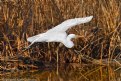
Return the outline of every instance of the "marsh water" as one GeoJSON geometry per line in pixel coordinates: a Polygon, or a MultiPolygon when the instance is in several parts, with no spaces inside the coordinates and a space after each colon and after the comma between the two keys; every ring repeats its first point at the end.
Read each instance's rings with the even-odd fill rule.
{"type": "Polygon", "coordinates": [[[0,76],[0,81],[121,81],[121,71],[120,67],[113,66],[107,65],[103,66],[90,64],[86,65],[85,63],[85,65],[77,64],[62,64],[59,66],[55,67],[47,68],[36,70],[19,71],[15,72],[14,71],[9,73],[2,72],[4,73],[1,75],[0,76]]]}

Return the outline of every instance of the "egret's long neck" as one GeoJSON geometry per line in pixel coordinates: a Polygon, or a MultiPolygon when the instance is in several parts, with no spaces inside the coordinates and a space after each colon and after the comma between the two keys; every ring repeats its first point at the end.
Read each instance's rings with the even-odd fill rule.
{"type": "Polygon", "coordinates": [[[72,37],[71,39],[68,35],[66,39],[68,43],[73,41],[71,41],[72,37]]]}
{"type": "Polygon", "coordinates": [[[68,36],[67,37],[63,42],[64,45],[68,48],[72,48],[74,45],[72,41],[71,40],[72,38],[68,36]]]}

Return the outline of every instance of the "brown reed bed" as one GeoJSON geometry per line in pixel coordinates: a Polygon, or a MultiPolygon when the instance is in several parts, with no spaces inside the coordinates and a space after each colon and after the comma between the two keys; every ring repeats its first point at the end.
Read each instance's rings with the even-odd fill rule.
{"type": "Polygon", "coordinates": [[[45,63],[48,62],[56,62],[56,58],[57,52],[59,55],[59,62],[62,63],[71,63],[75,62],[80,63],[78,62],[84,61],[84,62],[88,60],[92,62],[96,59],[100,59],[100,63],[101,63],[103,59],[107,58],[109,60],[116,59],[120,59],[121,47],[121,1],[119,0],[103,0],[99,1],[95,0],[1,0],[0,3],[0,56],[0,60],[4,60],[3,65],[8,61],[6,60],[18,60],[18,56],[19,57],[21,57],[19,59],[29,59],[28,62],[32,63],[34,63],[29,61],[41,61],[45,63]],[[76,26],[69,30],[68,33],[74,33],[84,37],[78,39],[74,39],[75,46],[71,49],[67,49],[66,47],[59,47],[59,43],[37,43],[33,45],[30,49],[24,52],[22,52],[24,48],[28,46],[29,44],[26,39],[31,36],[44,32],[49,29],[55,26],[63,21],[67,19],[78,17],[82,17],[89,16],[91,15],[95,16],[94,17],[92,21],[88,23],[76,26]]]}

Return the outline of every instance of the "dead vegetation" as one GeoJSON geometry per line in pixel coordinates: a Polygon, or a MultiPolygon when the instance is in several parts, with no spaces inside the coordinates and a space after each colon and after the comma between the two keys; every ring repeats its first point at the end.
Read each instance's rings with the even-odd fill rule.
{"type": "Polygon", "coordinates": [[[4,61],[6,61],[10,59],[22,58],[26,57],[32,59],[44,62],[56,62],[56,58],[57,52],[59,55],[59,62],[63,63],[80,62],[84,60],[82,59],[85,59],[84,55],[86,55],[86,59],[88,59],[87,56],[90,58],[94,59],[98,59],[102,60],[106,58],[109,60],[114,59],[120,59],[121,47],[121,1],[119,0],[99,0],[101,1],[93,0],[1,0],[0,3],[0,55],[0,59],[4,59],[4,61]],[[22,52],[24,48],[28,46],[30,44],[26,41],[27,37],[29,37],[38,34],[47,30],[55,26],[65,20],[70,18],[81,17],[90,16],[90,14],[94,16],[93,20],[89,23],[79,25],[69,30],[68,33],[74,33],[84,37],[84,38],[75,39],[74,41],[75,45],[72,49],[68,49],[64,46],[60,48],[58,43],[37,43],[33,45],[30,49],[24,52],[22,52]]]}

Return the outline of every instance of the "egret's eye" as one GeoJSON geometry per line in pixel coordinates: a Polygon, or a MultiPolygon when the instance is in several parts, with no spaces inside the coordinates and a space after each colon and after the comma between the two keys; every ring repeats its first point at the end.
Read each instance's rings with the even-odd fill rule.
{"type": "Polygon", "coordinates": [[[72,38],[71,41],[74,41],[75,39],[76,38],[72,38]]]}

